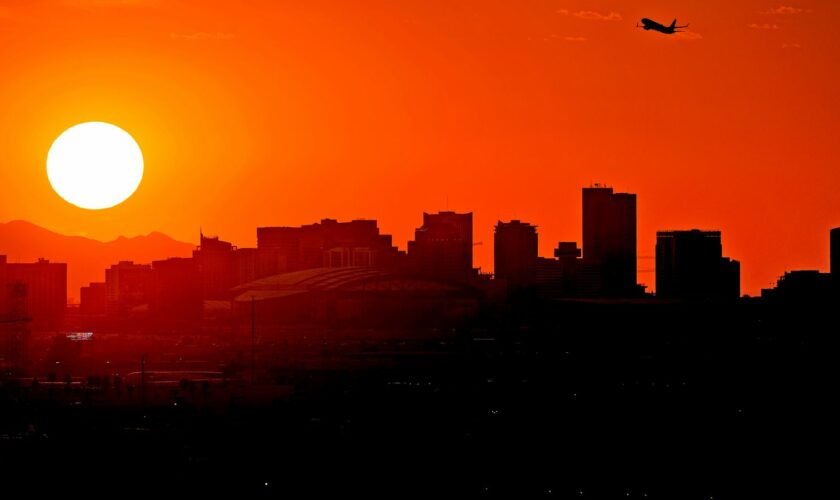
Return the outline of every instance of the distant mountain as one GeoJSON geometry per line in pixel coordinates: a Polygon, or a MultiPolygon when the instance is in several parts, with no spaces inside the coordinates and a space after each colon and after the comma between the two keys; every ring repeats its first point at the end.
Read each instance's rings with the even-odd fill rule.
{"type": "Polygon", "coordinates": [[[0,224],[0,255],[7,255],[8,262],[33,262],[40,258],[46,258],[53,262],[64,262],[68,264],[68,298],[78,301],[80,287],[94,281],[104,281],[105,269],[122,260],[131,260],[138,263],[145,263],[170,257],[189,257],[195,245],[178,241],[160,232],[154,232],[147,235],[128,238],[122,236],[112,241],[104,242],[79,236],[68,236],[53,232],[31,223],[18,220],[0,224]]]}

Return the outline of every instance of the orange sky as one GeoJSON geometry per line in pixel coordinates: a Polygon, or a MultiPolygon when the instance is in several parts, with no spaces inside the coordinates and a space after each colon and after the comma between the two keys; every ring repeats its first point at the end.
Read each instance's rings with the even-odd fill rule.
{"type": "MultiPolygon", "coordinates": [[[[653,256],[656,230],[698,227],[723,230],[724,253],[742,261],[743,292],[755,294],[788,268],[828,268],[828,228],[840,224],[840,64],[840,1],[621,1],[399,0],[218,2],[171,0],[3,0],[0,9],[0,221],[24,219],[60,232],[104,239],[159,230],[184,241],[196,241],[199,226],[243,246],[254,246],[257,225],[296,225],[324,218],[377,218],[403,249],[425,210],[475,211],[476,265],[492,268],[492,227],[497,219],[520,218],[539,225],[541,254],[548,256],[559,239],[580,241],[580,187],[599,181],[638,194],[639,255],[653,256]],[[67,204],[52,191],[45,173],[45,158],[52,140],[70,125],[93,120],[112,122],[129,131],[141,145],[146,159],[146,176],[133,198],[110,210],[86,211],[67,204]],[[641,16],[668,22],[674,17],[691,24],[690,33],[671,37],[633,28],[641,16]]],[[[640,272],[639,281],[653,286],[653,273],[640,272]]],[[[653,260],[641,260],[640,270],[653,268],[653,260]]]]}

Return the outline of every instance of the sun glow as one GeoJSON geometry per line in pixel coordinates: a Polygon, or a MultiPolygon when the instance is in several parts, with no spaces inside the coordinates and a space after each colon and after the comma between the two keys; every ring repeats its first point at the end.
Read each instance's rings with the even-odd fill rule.
{"type": "Polygon", "coordinates": [[[101,122],[86,122],[74,126],[64,131],[53,143],[47,155],[47,175],[54,190],[65,200],[72,204],[85,209],[103,209],[112,207],[128,199],[137,189],[142,179],[144,166],[142,153],[137,143],[127,132],[112,124],[101,122]]]}

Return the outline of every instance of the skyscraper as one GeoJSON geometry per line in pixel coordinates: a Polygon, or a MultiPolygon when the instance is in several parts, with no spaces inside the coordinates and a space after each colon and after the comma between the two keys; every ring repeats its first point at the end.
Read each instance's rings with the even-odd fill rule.
{"type": "Polygon", "coordinates": [[[80,314],[87,317],[94,316],[103,316],[107,313],[108,295],[107,284],[103,282],[94,282],[86,286],[80,288],[80,314]]]}
{"type": "Polygon", "coordinates": [[[152,262],[153,278],[153,292],[150,304],[151,311],[161,319],[171,321],[180,321],[187,322],[200,320],[202,312],[202,286],[199,268],[195,258],[169,258],[152,262]]]}
{"type": "Polygon", "coordinates": [[[435,214],[423,213],[423,225],[415,230],[415,240],[408,243],[408,257],[415,270],[421,274],[432,277],[462,281],[467,281],[472,274],[472,213],[459,214],[451,211],[446,211],[435,214]]]}
{"type": "Polygon", "coordinates": [[[515,220],[508,222],[499,221],[495,227],[494,242],[494,265],[496,278],[505,280],[509,287],[515,288],[520,287],[526,287],[534,284],[536,268],[538,257],[538,236],[536,226],[515,220]]]}
{"type": "Polygon", "coordinates": [[[830,271],[835,281],[840,281],[840,227],[831,229],[830,234],[830,271]]]}
{"type": "Polygon", "coordinates": [[[625,296],[637,294],[639,289],[636,282],[637,267],[636,254],[636,195],[628,193],[614,193],[612,188],[596,185],[583,189],[583,259],[586,267],[593,269],[597,282],[593,288],[597,290],[596,294],[606,296],[625,296]]]}
{"type": "Polygon", "coordinates": [[[697,298],[737,298],[740,294],[740,265],[738,261],[722,257],[721,231],[704,231],[694,229],[682,231],[657,231],[656,256],[656,293],[658,297],[697,298]]]}
{"type": "Polygon", "coordinates": [[[222,240],[218,237],[209,237],[200,232],[200,245],[193,253],[193,258],[197,264],[200,275],[202,290],[202,297],[206,299],[218,299],[224,297],[232,287],[239,284],[237,280],[238,274],[235,266],[237,249],[229,242],[222,240]]]}
{"type": "Polygon", "coordinates": [[[0,276],[4,281],[0,283],[0,292],[5,296],[4,309],[13,308],[12,299],[6,296],[11,287],[22,285],[19,290],[25,290],[22,312],[37,322],[43,322],[53,324],[60,322],[63,317],[67,304],[67,263],[53,263],[45,259],[39,259],[34,263],[8,263],[5,256],[0,256],[0,276]]]}
{"type": "Polygon", "coordinates": [[[334,219],[323,219],[318,223],[296,227],[261,227],[257,229],[258,252],[269,256],[276,264],[277,272],[282,272],[321,267],[362,267],[371,266],[384,267],[395,266],[400,256],[398,249],[393,245],[391,235],[380,234],[376,220],[354,220],[347,222],[340,222],[334,219]]]}
{"type": "Polygon", "coordinates": [[[149,303],[152,291],[152,269],[150,264],[136,264],[131,261],[122,261],[105,270],[105,277],[107,300],[107,310],[109,314],[123,314],[137,306],[149,303]]]}

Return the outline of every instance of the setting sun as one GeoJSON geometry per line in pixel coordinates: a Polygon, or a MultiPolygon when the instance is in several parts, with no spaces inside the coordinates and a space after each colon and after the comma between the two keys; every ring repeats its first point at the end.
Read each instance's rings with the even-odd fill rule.
{"type": "Polygon", "coordinates": [[[54,190],[64,199],[70,203],[84,209],[103,209],[112,207],[128,199],[135,191],[139,185],[143,175],[143,156],[138,144],[127,132],[112,124],[101,122],[87,122],[72,127],[63,132],[52,144],[47,157],[47,175],[54,190]]]}

